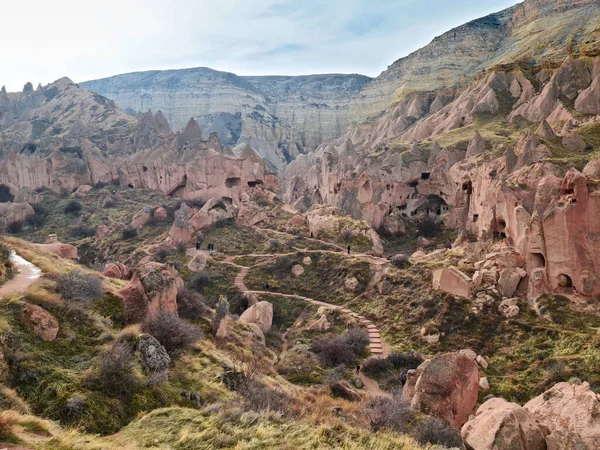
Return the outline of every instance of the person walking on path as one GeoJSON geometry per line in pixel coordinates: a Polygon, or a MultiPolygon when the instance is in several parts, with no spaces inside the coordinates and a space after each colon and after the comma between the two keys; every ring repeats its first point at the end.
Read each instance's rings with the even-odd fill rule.
{"type": "Polygon", "coordinates": [[[268,291],[270,287],[268,282],[266,282],[265,285],[265,290],[268,291]]]}
{"type": "Polygon", "coordinates": [[[406,383],[407,379],[407,377],[406,372],[402,372],[400,379],[403,388],[406,383]]]}
{"type": "Polygon", "coordinates": [[[196,250],[199,251],[200,249],[200,242],[197,241],[196,244],[196,250]]]}
{"type": "Polygon", "coordinates": [[[357,365],[356,370],[357,371],[355,371],[358,376],[360,373],[361,367],[360,365],[357,365]]]}
{"type": "Polygon", "coordinates": [[[351,247],[349,244],[347,248],[348,254],[349,256],[351,251],[351,247]]]}

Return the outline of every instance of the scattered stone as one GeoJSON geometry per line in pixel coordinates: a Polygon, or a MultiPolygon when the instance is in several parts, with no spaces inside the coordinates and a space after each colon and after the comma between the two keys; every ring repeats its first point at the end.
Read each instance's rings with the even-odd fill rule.
{"type": "Polygon", "coordinates": [[[103,275],[106,277],[118,279],[122,279],[123,274],[122,274],[121,270],[116,264],[112,263],[107,263],[109,264],[106,264],[103,271],[103,275]]]}
{"type": "Polygon", "coordinates": [[[160,222],[161,222],[167,219],[168,215],[167,210],[163,207],[159,207],[154,211],[153,216],[155,221],[160,222]]]}
{"type": "Polygon", "coordinates": [[[349,277],[351,278],[346,278],[344,285],[345,289],[351,292],[355,292],[357,288],[359,283],[357,279],[354,277],[349,277]]]}
{"type": "Polygon", "coordinates": [[[294,265],[292,269],[292,273],[297,277],[302,275],[305,271],[304,267],[302,265],[296,264],[298,265],[294,265]]]}
{"type": "Polygon", "coordinates": [[[470,349],[461,349],[458,353],[466,356],[470,359],[474,361],[475,361],[477,357],[477,353],[470,349]]]}
{"type": "Polygon", "coordinates": [[[306,328],[309,330],[329,330],[331,327],[331,325],[327,318],[325,314],[322,314],[320,318],[311,324],[306,328]]]}
{"type": "Polygon", "coordinates": [[[483,356],[479,355],[476,358],[476,362],[477,362],[479,366],[485,370],[487,370],[488,366],[488,362],[487,361],[483,356]]]}
{"type": "Polygon", "coordinates": [[[384,279],[379,283],[378,288],[379,293],[383,295],[387,295],[391,293],[392,289],[392,285],[390,281],[388,279],[384,279]]]}
{"type": "Polygon", "coordinates": [[[306,265],[310,265],[312,262],[312,260],[310,256],[305,256],[303,259],[303,264],[306,265]]]}
{"type": "Polygon", "coordinates": [[[514,269],[510,268],[506,268],[501,271],[500,277],[498,283],[500,290],[503,296],[511,298],[515,292],[522,277],[519,272],[514,269]]]}
{"type": "Polygon", "coordinates": [[[101,224],[96,228],[95,239],[97,241],[101,240],[107,237],[110,233],[109,227],[105,224],[101,224]]]}
{"type": "Polygon", "coordinates": [[[490,388],[489,383],[487,377],[481,377],[479,381],[479,386],[481,390],[485,392],[489,391],[490,388]]]}
{"type": "Polygon", "coordinates": [[[507,318],[513,318],[518,316],[520,310],[517,305],[518,299],[513,297],[512,299],[503,300],[500,304],[498,308],[501,313],[507,318]]]}
{"type": "Polygon", "coordinates": [[[26,322],[36,335],[45,341],[54,341],[56,338],[59,331],[59,322],[51,314],[39,306],[28,303],[24,303],[23,308],[23,315],[26,322]]]}
{"type": "Polygon", "coordinates": [[[508,449],[531,450],[546,450],[545,436],[533,417],[525,410],[515,403],[510,403],[500,398],[492,398],[480,406],[475,416],[470,419],[462,428],[461,433],[466,448],[472,450],[495,450],[508,449]]]}

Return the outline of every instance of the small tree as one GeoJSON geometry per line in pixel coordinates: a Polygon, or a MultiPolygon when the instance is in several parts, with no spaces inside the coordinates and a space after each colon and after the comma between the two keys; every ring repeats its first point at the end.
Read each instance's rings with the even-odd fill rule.
{"type": "Polygon", "coordinates": [[[203,316],[208,315],[209,311],[205,304],[205,298],[199,293],[185,288],[182,293],[177,296],[178,313],[180,317],[190,320],[197,320],[203,316]]]}
{"type": "Polygon", "coordinates": [[[64,213],[67,214],[78,214],[81,212],[82,208],[83,207],[81,203],[75,200],[70,200],[66,205],[64,209],[64,213]]]}
{"type": "Polygon", "coordinates": [[[377,431],[381,429],[387,429],[399,432],[406,432],[413,421],[415,417],[414,411],[411,409],[409,404],[401,399],[401,397],[398,393],[391,398],[385,397],[374,397],[368,401],[363,410],[365,414],[369,419],[372,430],[377,431]]]}
{"type": "Polygon", "coordinates": [[[131,350],[127,344],[118,343],[108,350],[103,353],[100,360],[99,375],[100,382],[105,392],[121,398],[129,398],[143,386],[142,380],[139,374],[139,369],[136,363],[131,350]]]}
{"type": "Polygon", "coordinates": [[[428,444],[441,445],[450,448],[456,447],[461,448],[462,442],[460,431],[450,427],[447,423],[440,419],[436,418],[428,418],[419,426],[415,430],[415,436],[418,441],[423,444],[428,444]]]}
{"type": "Polygon", "coordinates": [[[212,323],[213,334],[217,335],[216,334],[219,328],[221,322],[229,313],[230,305],[225,296],[221,295],[217,304],[216,309],[215,316],[212,323]]]}

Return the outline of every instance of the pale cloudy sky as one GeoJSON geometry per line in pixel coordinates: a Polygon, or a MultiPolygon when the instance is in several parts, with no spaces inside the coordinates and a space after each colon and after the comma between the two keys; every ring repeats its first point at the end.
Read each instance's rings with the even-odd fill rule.
{"type": "Polygon", "coordinates": [[[376,76],[395,60],[425,45],[434,37],[465,22],[511,6],[516,0],[217,0],[51,0],[2,0],[0,4],[0,86],[5,84],[9,91],[21,90],[26,81],[46,84],[65,75],[78,82],[127,72],[205,66],[242,75],[335,73],[359,73],[376,76]]]}

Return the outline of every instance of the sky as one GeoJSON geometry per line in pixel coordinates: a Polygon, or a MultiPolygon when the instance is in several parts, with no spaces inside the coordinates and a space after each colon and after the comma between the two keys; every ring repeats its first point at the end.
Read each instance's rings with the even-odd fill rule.
{"type": "Polygon", "coordinates": [[[511,6],[516,0],[330,0],[106,0],[100,1],[46,0],[10,1],[1,4],[2,23],[0,27],[0,83],[10,91],[20,90],[27,81],[44,85],[64,76],[78,82],[129,72],[202,66],[243,75],[293,75],[323,73],[358,73],[375,77],[396,60],[425,45],[436,36],[468,21],[511,6]]]}

